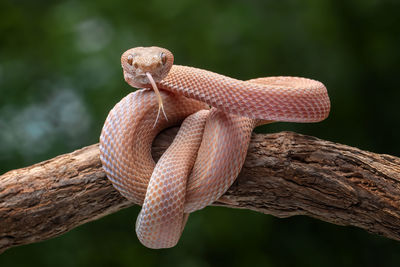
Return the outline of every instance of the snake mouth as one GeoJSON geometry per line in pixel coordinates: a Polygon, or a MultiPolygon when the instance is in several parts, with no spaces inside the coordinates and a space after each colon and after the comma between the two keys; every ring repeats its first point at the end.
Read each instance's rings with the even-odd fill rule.
{"type": "MultiPolygon", "coordinates": [[[[128,72],[124,72],[124,78],[127,83],[133,87],[140,88],[149,88],[151,84],[151,82],[148,76],[145,72],[141,73],[135,73],[133,74],[128,72]]],[[[158,80],[153,78],[153,79],[155,82],[159,82],[158,80]]]]}
{"type": "Polygon", "coordinates": [[[150,70],[146,68],[130,66],[126,66],[123,71],[125,80],[127,83],[133,87],[140,88],[149,88],[151,84],[151,80],[152,80],[156,83],[160,82],[165,76],[160,68],[150,68],[150,70]],[[148,74],[151,74],[151,78],[149,78],[148,74]]]}

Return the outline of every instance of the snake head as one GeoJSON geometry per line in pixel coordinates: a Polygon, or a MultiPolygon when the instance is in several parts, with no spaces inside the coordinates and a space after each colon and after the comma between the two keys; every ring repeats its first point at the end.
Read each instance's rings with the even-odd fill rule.
{"type": "Polygon", "coordinates": [[[137,47],[128,50],[121,55],[121,63],[123,70],[125,81],[133,87],[140,88],[147,87],[145,88],[151,87],[151,84],[146,73],[150,73],[156,83],[158,83],[166,77],[173,64],[174,57],[170,51],[166,49],[158,47],[137,47]]]}

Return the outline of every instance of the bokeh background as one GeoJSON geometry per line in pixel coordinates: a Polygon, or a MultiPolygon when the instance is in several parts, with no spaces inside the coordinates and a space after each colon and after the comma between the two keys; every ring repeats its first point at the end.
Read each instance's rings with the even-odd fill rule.
{"type": "MultiPolygon", "coordinates": [[[[130,47],[156,45],[166,47],[175,53],[175,63],[203,68],[241,79],[278,75],[304,76],[322,81],[327,86],[332,102],[332,110],[328,120],[317,124],[299,124],[281,123],[256,129],[260,132],[294,131],[376,152],[400,156],[399,68],[400,58],[400,0],[361,0],[347,1],[329,0],[283,1],[263,0],[210,0],[82,1],[64,0],[48,1],[0,0],[0,174],[12,169],[29,165],[97,142],[106,115],[116,102],[132,90],[123,80],[120,64],[120,55],[130,47]]],[[[45,242],[13,248],[0,255],[0,266],[358,266],[400,266],[400,243],[350,227],[336,226],[303,216],[281,219],[249,211],[210,207],[191,215],[181,240],[175,248],[164,250],[148,250],[137,241],[133,226],[140,207],[132,207],[77,228],[57,238],[45,242]]]]}

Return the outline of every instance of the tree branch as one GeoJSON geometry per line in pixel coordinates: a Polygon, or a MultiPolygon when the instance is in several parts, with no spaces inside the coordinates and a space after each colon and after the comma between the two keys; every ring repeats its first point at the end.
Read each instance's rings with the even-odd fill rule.
{"type": "MultiPolygon", "coordinates": [[[[295,215],[306,215],[339,225],[352,225],[400,241],[400,159],[390,155],[381,155],[299,134],[287,132],[272,134],[253,134],[247,158],[242,171],[235,183],[214,205],[248,209],[280,217],[287,217],[295,215]]],[[[11,171],[0,176],[0,252],[13,246],[37,242],[57,236],[85,223],[132,205],[114,189],[102,171],[97,144],[28,167],[11,171]]],[[[169,144],[176,130],[172,129],[160,135],[153,145],[153,154],[158,158],[169,144]]]]}

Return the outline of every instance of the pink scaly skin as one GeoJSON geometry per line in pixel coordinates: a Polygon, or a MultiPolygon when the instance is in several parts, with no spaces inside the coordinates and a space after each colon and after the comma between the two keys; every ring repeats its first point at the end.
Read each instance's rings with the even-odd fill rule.
{"type": "Polygon", "coordinates": [[[130,94],[120,101],[109,113],[100,136],[100,149],[103,168],[116,189],[126,198],[142,207],[136,223],[136,232],[141,243],[150,248],[168,248],[176,245],[181,235],[189,213],[201,209],[215,201],[231,186],[241,169],[245,159],[252,131],[255,126],[274,121],[305,122],[318,122],[323,120],[329,115],[330,103],[326,88],[322,83],[310,79],[295,77],[272,77],[241,81],[208,71],[190,67],[173,65],[173,56],[170,51],[157,47],[140,47],[127,50],[120,58],[126,82],[135,88],[151,88],[155,90],[143,89],[130,94]],[[151,144],[157,134],[165,128],[179,124],[184,121],[174,141],[156,164],[151,155],[151,144]]]}

